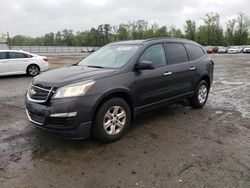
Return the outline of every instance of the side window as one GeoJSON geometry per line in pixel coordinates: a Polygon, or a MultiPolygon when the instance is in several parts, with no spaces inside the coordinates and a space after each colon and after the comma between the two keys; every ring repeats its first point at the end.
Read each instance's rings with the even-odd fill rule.
{"type": "Polygon", "coordinates": [[[5,59],[7,59],[7,53],[5,52],[0,52],[0,60],[5,59]]]}
{"type": "Polygon", "coordinates": [[[33,56],[29,54],[24,54],[25,58],[32,58],[33,56]]]}
{"type": "Polygon", "coordinates": [[[158,44],[151,46],[145,50],[141,57],[140,56],[140,61],[150,61],[155,65],[153,66],[158,67],[166,65],[166,56],[164,48],[162,44],[158,44]]]}
{"type": "Polygon", "coordinates": [[[23,58],[27,58],[26,55],[27,54],[15,52],[9,52],[9,58],[12,59],[23,58]]]}
{"type": "Polygon", "coordinates": [[[168,53],[168,56],[171,64],[174,64],[179,63],[186,62],[188,61],[188,57],[185,47],[184,48],[183,44],[177,43],[167,43],[166,45],[168,53]]]}
{"type": "Polygon", "coordinates": [[[205,53],[201,47],[191,44],[185,44],[186,48],[190,58],[190,60],[195,60],[201,58],[205,53]]]}

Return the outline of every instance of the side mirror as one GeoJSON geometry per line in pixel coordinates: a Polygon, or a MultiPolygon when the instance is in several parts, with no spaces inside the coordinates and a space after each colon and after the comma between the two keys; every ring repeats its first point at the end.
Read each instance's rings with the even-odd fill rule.
{"type": "Polygon", "coordinates": [[[152,62],[150,61],[138,61],[140,62],[136,63],[135,68],[135,70],[145,70],[154,69],[155,68],[152,62]]]}

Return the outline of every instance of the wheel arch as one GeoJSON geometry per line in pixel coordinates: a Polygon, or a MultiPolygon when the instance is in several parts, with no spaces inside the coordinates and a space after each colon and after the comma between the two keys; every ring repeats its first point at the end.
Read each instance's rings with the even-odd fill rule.
{"type": "Polygon", "coordinates": [[[95,120],[96,115],[101,106],[107,101],[113,98],[120,98],[126,101],[129,106],[129,107],[131,111],[131,115],[132,121],[134,118],[134,101],[132,97],[132,96],[127,89],[117,89],[110,91],[103,95],[96,103],[92,113],[92,122],[96,121],[95,120]]]}
{"type": "Polygon", "coordinates": [[[203,74],[205,75],[202,75],[198,83],[197,83],[198,85],[200,81],[205,80],[207,83],[210,89],[211,85],[211,80],[208,74],[203,74]]]}

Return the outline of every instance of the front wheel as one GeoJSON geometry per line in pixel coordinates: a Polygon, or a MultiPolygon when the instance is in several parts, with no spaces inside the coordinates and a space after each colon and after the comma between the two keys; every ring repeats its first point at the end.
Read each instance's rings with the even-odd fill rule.
{"type": "Polygon", "coordinates": [[[202,108],[205,104],[207,100],[209,92],[209,88],[210,90],[208,83],[204,80],[202,80],[198,85],[194,93],[193,97],[189,100],[192,107],[193,106],[195,108],[202,108]]]}
{"type": "Polygon", "coordinates": [[[40,70],[38,66],[36,65],[30,65],[27,69],[27,74],[30,76],[35,76],[39,74],[40,70]]]}
{"type": "Polygon", "coordinates": [[[100,108],[100,109],[97,114],[94,122],[94,126],[92,130],[93,136],[99,140],[103,142],[112,142],[118,140],[127,130],[131,122],[131,112],[127,102],[120,98],[114,98],[105,102],[100,108]]]}

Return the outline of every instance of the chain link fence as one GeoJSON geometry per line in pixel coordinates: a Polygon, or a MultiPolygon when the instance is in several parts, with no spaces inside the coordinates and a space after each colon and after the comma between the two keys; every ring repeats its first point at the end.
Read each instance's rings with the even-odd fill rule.
{"type": "Polygon", "coordinates": [[[91,52],[97,49],[97,47],[81,47],[63,46],[12,46],[11,49],[14,50],[21,50],[32,53],[43,54],[51,53],[60,54],[71,54],[76,53],[91,52]]]}

